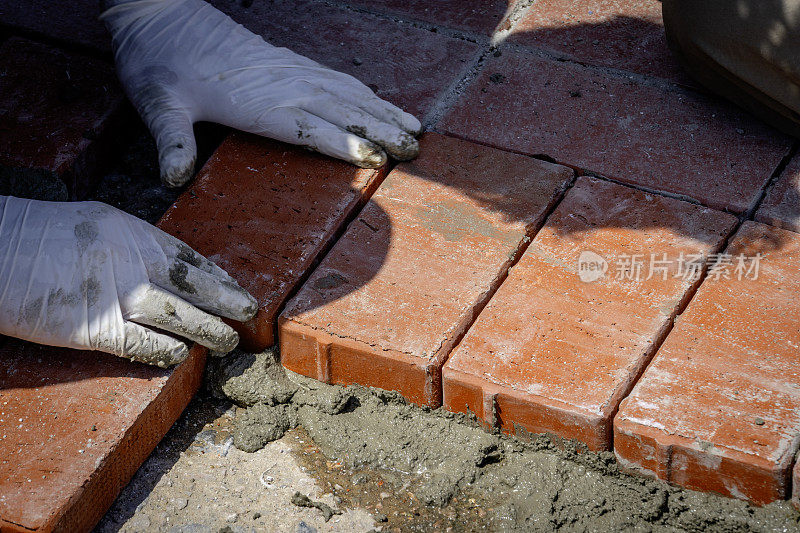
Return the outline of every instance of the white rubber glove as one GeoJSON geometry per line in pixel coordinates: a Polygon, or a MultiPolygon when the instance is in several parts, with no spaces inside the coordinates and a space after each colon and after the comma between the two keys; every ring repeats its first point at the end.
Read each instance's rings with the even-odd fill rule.
{"type": "Polygon", "coordinates": [[[386,153],[400,160],[414,159],[419,149],[415,136],[422,127],[417,119],[378,97],[366,86],[351,76],[332,70],[287,49],[272,46],[202,0],[110,0],[111,6],[101,16],[112,35],[118,74],[126,92],[157,141],[162,179],[168,186],[178,186],[190,180],[197,151],[191,125],[197,121],[209,121],[294,144],[298,144],[363,167],[376,168],[386,162],[386,153]]]}
{"type": "Polygon", "coordinates": [[[180,241],[145,222],[100,202],[47,202],[0,196],[0,334],[50,345],[103,351],[134,360],[165,367],[178,363],[189,354],[184,342],[146,327],[157,327],[221,352],[231,351],[238,342],[238,334],[220,319],[199,309],[240,321],[250,319],[257,310],[256,301],[222,270],[180,241]]]}

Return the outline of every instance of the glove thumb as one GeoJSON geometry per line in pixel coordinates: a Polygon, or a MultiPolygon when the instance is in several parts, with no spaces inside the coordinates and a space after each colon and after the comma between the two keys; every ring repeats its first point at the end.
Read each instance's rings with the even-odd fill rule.
{"type": "Polygon", "coordinates": [[[156,142],[159,155],[160,174],[161,180],[167,187],[178,187],[190,180],[194,173],[197,151],[193,128],[192,114],[175,89],[159,80],[141,86],[129,95],[140,115],[147,125],[156,142]]]}

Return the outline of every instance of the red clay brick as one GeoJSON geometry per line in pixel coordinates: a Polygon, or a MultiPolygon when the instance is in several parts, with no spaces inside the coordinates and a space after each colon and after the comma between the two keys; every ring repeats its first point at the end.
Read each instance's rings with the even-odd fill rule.
{"type": "Polygon", "coordinates": [[[514,0],[441,0],[434,2],[427,0],[347,0],[347,3],[373,12],[400,17],[406,20],[415,20],[459,30],[468,30],[487,35],[491,35],[505,17],[506,13],[514,4],[514,0]]]}
{"type": "Polygon", "coordinates": [[[798,327],[800,279],[796,266],[800,260],[800,235],[753,222],[745,222],[726,252],[736,256],[762,254],[757,279],[737,277],[734,266],[726,270],[731,279],[709,277],[705,280],[630,396],[623,401],[614,423],[614,449],[621,464],[629,470],[655,476],[695,490],[711,491],[761,504],[789,497],[792,464],[800,442],[800,331],[798,327]]]}
{"type": "Polygon", "coordinates": [[[194,183],[167,212],[159,223],[161,228],[181,239],[224,269],[258,300],[260,308],[255,318],[245,324],[230,322],[241,334],[241,345],[251,351],[261,350],[273,344],[277,314],[288,297],[310,270],[350,215],[366,201],[385,175],[385,170],[359,169],[349,164],[307,151],[301,148],[242,133],[234,133],[226,139],[201,170],[194,183]]]}
{"type": "Polygon", "coordinates": [[[680,68],[667,46],[661,14],[661,2],[657,0],[640,0],[619,2],[615,0],[546,0],[535,3],[515,25],[509,42],[544,48],[559,55],[586,63],[612,67],[664,78],[690,85],[696,85],[680,68]]]}
{"type": "Polygon", "coordinates": [[[673,263],[666,277],[658,271],[647,280],[651,253],[675,262],[682,251],[686,254],[710,253],[721,246],[724,237],[733,229],[736,217],[696,205],[639,191],[585,176],[570,190],[454,352],[443,369],[444,406],[453,411],[471,411],[491,425],[513,432],[516,424],[532,432],[547,432],[582,441],[594,450],[611,449],[612,416],[651,357],[654,344],[661,339],[679,305],[696,281],[674,276],[678,262],[673,263]],[[606,259],[609,268],[602,279],[586,282],[578,275],[579,256],[588,250],[606,259]],[[617,279],[619,262],[638,253],[644,265],[641,280],[617,279]]]}
{"type": "Polygon", "coordinates": [[[568,168],[434,134],[424,136],[419,159],[396,167],[278,319],[282,362],[289,369],[331,383],[359,383],[397,391],[418,404],[435,406],[441,404],[441,367],[448,354],[502,278],[521,247],[573,174],[568,168]]]}
{"type": "Polygon", "coordinates": [[[768,192],[755,217],[759,221],[793,231],[800,232],[800,156],[795,156],[790,162],[768,192]]]}
{"type": "Polygon", "coordinates": [[[63,191],[65,186],[73,198],[79,198],[89,191],[93,181],[108,163],[107,158],[113,152],[114,132],[122,119],[123,97],[111,65],[79,55],[71,54],[23,39],[13,38],[0,46],[0,172],[11,173],[4,181],[42,179],[63,191]]]}
{"type": "Polygon", "coordinates": [[[753,205],[771,174],[790,147],[790,139],[726,104],[679,89],[670,91],[591,71],[581,66],[546,60],[522,53],[505,52],[502,57],[489,60],[479,77],[444,120],[440,129],[465,138],[528,154],[546,154],[558,162],[608,176],[618,180],[693,198],[713,207],[741,212],[753,205]]]}
{"type": "Polygon", "coordinates": [[[66,2],[47,0],[26,0],[22,2],[14,0],[0,0],[0,23],[12,31],[33,32],[54,39],[77,45],[84,45],[103,51],[111,51],[111,38],[98,16],[100,12],[100,2],[96,0],[73,0],[66,2]]]}
{"type": "Polygon", "coordinates": [[[247,9],[237,0],[213,0],[213,4],[252,31],[261,35],[273,45],[286,47],[335,69],[351,74],[374,89],[379,96],[386,99],[419,117],[429,110],[442,92],[464,73],[472,59],[476,58],[479,48],[476,44],[349,10],[313,1],[277,0],[269,2],[255,2],[247,9]]]}
{"type": "Polygon", "coordinates": [[[0,349],[0,527],[1,531],[88,531],[98,522],[117,495],[177,419],[200,385],[206,352],[200,347],[193,348],[188,359],[173,370],[162,370],[98,352],[87,352],[41,346],[11,340],[0,349]]]}

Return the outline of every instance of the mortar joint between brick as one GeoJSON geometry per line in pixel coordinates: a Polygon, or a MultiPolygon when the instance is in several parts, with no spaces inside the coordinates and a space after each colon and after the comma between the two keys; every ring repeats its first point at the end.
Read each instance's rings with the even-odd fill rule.
{"type": "Polygon", "coordinates": [[[573,176],[556,193],[538,221],[526,229],[525,235],[520,241],[515,251],[487,291],[481,296],[473,307],[468,321],[459,334],[453,339],[452,344],[447,350],[442,350],[442,345],[437,353],[436,364],[439,369],[443,368],[452,353],[456,351],[459,345],[467,335],[476,322],[478,318],[508,277],[510,272],[521,259],[532,243],[538,233],[545,225],[547,221],[563,200],[567,193],[578,179],[573,170],[573,176]]]}
{"type": "Polygon", "coordinates": [[[326,383],[331,383],[331,373],[330,369],[331,365],[331,344],[319,342],[316,345],[317,380],[326,383]]]}
{"type": "Polygon", "coordinates": [[[792,159],[797,153],[800,141],[794,141],[792,145],[783,157],[761,189],[759,195],[744,215],[742,219],[750,221],[754,220],[757,212],[766,197],[767,193],[778,180],[792,159]]]}
{"type": "MultiPolygon", "coordinates": [[[[611,413],[612,426],[617,415],[621,404],[630,394],[635,386],[644,375],[660,349],[674,328],[676,321],[686,310],[707,277],[711,266],[709,259],[704,258],[699,276],[685,292],[676,308],[672,312],[663,330],[658,333],[655,339],[646,352],[643,358],[643,363],[636,374],[627,384],[626,389],[621,395],[615,407],[611,413]]],[[[735,235],[742,223],[742,219],[738,219],[718,245],[713,248],[709,255],[717,254],[726,249],[731,238],[735,235]]],[[[610,444],[612,450],[614,445],[612,431],[610,444]]]]}
{"type": "Polygon", "coordinates": [[[595,178],[628,188],[663,197],[682,201],[717,211],[724,212],[739,217],[744,215],[726,209],[722,209],[710,206],[692,197],[628,182],[622,181],[616,178],[557,159],[546,154],[532,154],[510,148],[497,146],[484,141],[471,139],[458,134],[439,129],[432,126],[428,131],[465,140],[477,144],[539,160],[567,167],[578,173],[573,180],[580,176],[585,176],[595,178]]]}
{"type": "MultiPolygon", "coordinates": [[[[368,203],[372,196],[383,181],[393,170],[398,164],[396,161],[390,160],[383,174],[380,178],[376,178],[376,182],[369,193],[362,196],[352,211],[339,226],[328,241],[320,250],[309,266],[298,279],[296,284],[287,294],[277,307],[276,317],[280,317],[288,304],[299,292],[313,273],[317,267],[347,230],[351,224],[357,220],[364,206],[368,203]]],[[[279,328],[276,320],[274,327],[276,331],[274,339],[278,339],[279,328]]],[[[293,319],[296,322],[300,322],[293,319]]]]}
{"type": "Polygon", "coordinates": [[[666,79],[617,68],[585,62],[565,54],[534,46],[516,43],[502,42],[502,49],[526,55],[531,55],[544,60],[568,64],[602,75],[635,83],[669,92],[696,95],[707,97],[713,96],[701,87],[697,86],[690,86],[666,79]]]}
{"type": "Polygon", "coordinates": [[[486,46],[478,52],[474,60],[463,70],[463,74],[454,80],[440,95],[423,118],[422,122],[424,131],[429,131],[453,108],[472,82],[479,74],[487,58],[492,51],[492,46],[486,46]]]}
{"type": "Polygon", "coordinates": [[[490,392],[484,388],[483,391],[482,403],[483,417],[484,422],[492,429],[497,428],[498,427],[497,406],[497,392],[490,392]]]}

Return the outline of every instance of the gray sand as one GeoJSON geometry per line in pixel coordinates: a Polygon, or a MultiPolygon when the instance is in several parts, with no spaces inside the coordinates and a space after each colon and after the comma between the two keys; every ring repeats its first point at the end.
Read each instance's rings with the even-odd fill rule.
{"type": "Polygon", "coordinates": [[[475,501],[489,513],[485,518],[492,530],[507,531],[800,531],[800,515],[786,501],[758,508],[744,502],[669,486],[662,482],[629,476],[620,472],[612,453],[591,453],[577,443],[542,435],[515,437],[485,432],[473,418],[409,405],[398,394],[360,386],[342,387],[326,385],[281,369],[274,351],[254,355],[237,351],[224,358],[210,360],[206,382],[211,393],[231,400],[239,406],[234,426],[234,445],[245,451],[255,451],[296,426],[302,426],[326,457],[354,470],[363,468],[403,477],[410,492],[425,505],[443,506],[455,499],[475,501]]]}

